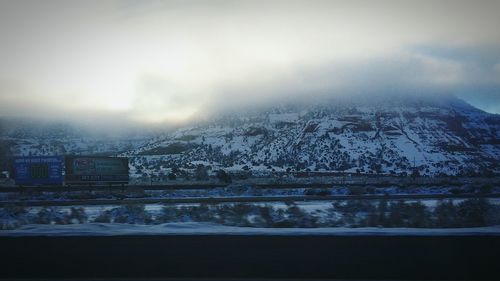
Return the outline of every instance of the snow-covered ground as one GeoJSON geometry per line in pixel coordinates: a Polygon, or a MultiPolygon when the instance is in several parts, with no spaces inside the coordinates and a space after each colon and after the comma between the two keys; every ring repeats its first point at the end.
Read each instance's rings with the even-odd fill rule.
{"type": "Polygon", "coordinates": [[[439,228],[433,229],[411,228],[382,228],[372,227],[354,228],[338,227],[316,228],[263,228],[226,226],[212,223],[186,222],[184,223],[167,223],[156,225],[144,225],[109,223],[95,223],[64,225],[25,225],[17,229],[13,230],[0,231],[0,236],[105,236],[128,235],[334,235],[338,236],[361,235],[404,236],[409,235],[413,236],[458,235],[491,235],[500,236],[500,225],[486,227],[464,228],[439,228]]]}
{"type": "MultiPolygon", "coordinates": [[[[302,201],[293,203],[306,212],[311,213],[325,211],[333,206],[331,201],[302,201]]],[[[83,207],[90,220],[92,220],[104,211],[120,207],[119,205],[92,205],[90,206],[78,206],[79,207],[83,207]]],[[[417,199],[413,200],[405,200],[406,203],[414,203],[418,202],[430,208],[434,208],[438,204],[444,200],[440,199],[430,199],[420,200],[417,199]]],[[[278,209],[285,209],[288,207],[288,203],[284,202],[256,202],[254,203],[245,203],[257,206],[269,206],[278,209]]],[[[146,204],[144,207],[145,211],[149,212],[154,215],[158,215],[166,205],[162,204],[146,204]]],[[[193,203],[187,203],[183,204],[174,204],[170,206],[180,207],[193,206],[198,206],[201,204],[193,203]]],[[[500,198],[489,198],[488,202],[493,205],[500,206],[500,198]]],[[[45,207],[30,207],[28,210],[30,214],[35,214],[45,207]]],[[[77,206],[63,206],[65,207],[58,207],[58,210],[66,212],[77,206]]],[[[467,199],[456,199],[450,200],[456,204],[459,204],[467,199]]],[[[236,203],[218,203],[218,205],[233,205],[236,203]]],[[[372,201],[381,201],[377,199],[372,201]]]]}
{"type": "Polygon", "coordinates": [[[434,176],[447,175],[479,175],[490,176],[498,173],[500,146],[494,141],[499,138],[498,116],[482,112],[452,97],[439,101],[401,101],[385,100],[378,103],[362,101],[351,104],[338,103],[282,108],[272,108],[258,112],[222,116],[206,124],[183,128],[150,141],[138,149],[129,150],[122,154],[131,158],[131,177],[136,179],[161,178],[170,173],[183,177],[179,171],[175,172],[170,168],[174,166],[185,171],[193,171],[199,164],[209,167],[209,176],[221,168],[235,174],[250,174],[260,176],[281,172],[342,172],[364,175],[378,174],[407,176],[416,172],[420,175],[434,176]]]}
{"type": "Polygon", "coordinates": [[[243,203],[224,203],[212,205],[198,204],[152,204],[146,205],[62,207],[16,207],[0,209],[1,235],[121,235],[144,234],[241,234],[298,235],[305,234],[345,235],[366,235],[371,234],[400,235],[483,234],[491,234],[500,235],[500,215],[500,198],[488,199],[416,200],[403,201],[399,200],[348,200],[336,202],[324,201],[305,202],[243,203]]]}

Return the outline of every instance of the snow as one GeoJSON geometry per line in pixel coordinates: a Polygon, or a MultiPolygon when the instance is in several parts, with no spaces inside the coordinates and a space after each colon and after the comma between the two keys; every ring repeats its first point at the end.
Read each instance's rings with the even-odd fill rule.
{"type": "MultiPolygon", "coordinates": [[[[271,170],[284,171],[289,168],[295,169],[298,162],[308,163],[300,169],[333,170],[328,164],[343,162],[344,171],[367,173],[375,173],[373,164],[382,159],[381,173],[412,173],[414,160],[420,174],[432,176],[442,174],[454,175],[463,172],[463,167],[469,167],[473,171],[482,171],[484,157],[499,159],[500,151],[495,144],[481,146],[476,153],[448,150],[446,145],[475,149],[466,139],[450,129],[446,120],[455,117],[453,109],[437,104],[422,106],[418,104],[398,104],[396,108],[383,103],[376,106],[364,105],[355,112],[348,113],[351,109],[341,105],[329,107],[313,107],[294,112],[282,111],[263,112],[255,116],[229,116],[212,124],[199,126],[194,129],[180,129],[171,136],[165,136],[161,142],[152,142],[147,148],[178,141],[179,138],[188,134],[202,135],[204,140],[201,144],[198,137],[190,142],[209,146],[219,153],[209,155],[201,150],[174,160],[170,155],[159,156],[158,161],[176,161],[180,167],[201,161],[229,171],[238,171],[240,167],[247,166],[251,169],[254,175],[262,175],[271,170]],[[245,135],[248,131],[256,128],[264,130],[267,134],[245,135]],[[313,124],[317,127],[306,132],[306,128],[313,124]],[[363,157],[363,165],[357,162],[363,157]],[[362,126],[358,131],[355,126],[362,126]]],[[[475,132],[475,138],[491,139],[494,125],[487,123],[485,114],[465,112],[469,119],[463,122],[463,127],[475,132]]],[[[154,161],[145,164],[144,172],[153,173],[154,161]]],[[[135,151],[141,152],[143,148],[135,151]]]]}
{"type": "Polygon", "coordinates": [[[340,227],[318,228],[262,228],[225,226],[211,223],[185,222],[183,223],[169,223],[154,225],[120,224],[116,223],[95,223],[64,225],[26,225],[14,230],[10,230],[0,231],[0,236],[112,236],[135,235],[275,235],[292,236],[305,235],[350,236],[437,236],[443,235],[452,236],[487,235],[500,236],[500,225],[487,227],[467,228],[440,228],[434,229],[412,228],[378,228],[374,227],[352,228],[340,227]]]}
{"type": "Polygon", "coordinates": [[[148,134],[132,139],[104,140],[77,135],[60,138],[58,133],[42,138],[32,134],[1,134],[0,139],[11,140],[16,144],[12,147],[13,155],[50,155],[108,153],[114,155],[128,156],[130,160],[131,179],[144,179],[161,174],[166,175],[174,165],[191,175],[196,164],[211,165],[214,171],[218,169],[237,172],[244,166],[255,177],[268,175],[273,171],[300,171],[311,170],[359,173],[364,174],[412,174],[415,163],[420,175],[435,176],[443,174],[454,175],[490,172],[499,173],[500,147],[496,141],[500,135],[498,116],[479,111],[453,100],[423,101],[416,99],[401,101],[381,100],[375,101],[333,102],[329,104],[303,105],[282,109],[271,106],[268,110],[244,112],[174,130],[170,133],[148,134]],[[141,154],[156,148],[169,146],[174,143],[188,144],[191,149],[179,154],[146,156],[141,154]],[[256,134],[247,134],[253,130],[256,134]]]}

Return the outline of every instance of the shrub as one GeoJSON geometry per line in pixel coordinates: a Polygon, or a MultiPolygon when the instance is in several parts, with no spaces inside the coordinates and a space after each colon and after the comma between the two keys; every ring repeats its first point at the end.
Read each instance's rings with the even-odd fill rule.
{"type": "Polygon", "coordinates": [[[487,216],[492,207],[490,203],[486,199],[482,198],[472,198],[464,201],[458,204],[457,208],[457,212],[459,220],[462,226],[467,227],[483,226],[487,225],[487,216]]]}
{"type": "Polygon", "coordinates": [[[190,212],[191,216],[193,219],[193,220],[202,222],[209,221],[210,221],[213,215],[212,209],[211,209],[209,205],[205,204],[201,204],[200,206],[195,207],[194,206],[190,212]]]}
{"type": "Polygon", "coordinates": [[[116,223],[142,224],[153,223],[152,215],[145,211],[144,205],[131,204],[129,205],[122,206],[108,210],[107,210],[100,214],[94,221],[96,222],[109,223],[109,222],[116,223]]]}
{"type": "Polygon", "coordinates": [[[99,223],[108,223],[112,222],[112,220],[110,212],[106,211],[101,213],[95,218],[94,222],[99,223]]]}
{"type": "Polygon", "coordinates": [[[4,230],[15,229],[21,226],[30,222],[30,216],[26,209],[22,207],[14,206],[12,207],[0,208],[0,230],[4,230]]]}
{"type": "Polygon", "coordinates": [[[220,222],[223,224],[235,226],[252,226],[249,216],[254,216],[259,214],[258,208],[254,205],[243,203],[239,203],[232,205],[221,205],[218,209],[218,217],[220,218],[220,222]]]}
{"type": "Polygon", "coordinates": [[[177,177],[175,173],[169,173],[167,177],[168,177],[168,180],[176,180],[177,177]]]}
{"type": "Polygon", "coordinates": [[[442,201],[438,203],[434,210],[434,220],[435,218],[434,225],[436,227],[455,227],[459,225],[457,214],[457,209],[451,200],[446,201],[442,201]]]}
{"type": "Polygon", "coordinates": [[[70,222],[75,224],[78,223],[83,223],[87,222],[88,218],[88,217],[85,212],[85,209],[81,207],[79,208],[74,207],[72,208],[71,209],[68,218],[70,222]]]}
{"type": "Polygon", "coordinates": [[[216,177],[222,182],[227,183],[231,183],[232,181],[231,177],[228,173],[223,170],[218,170],[216,173],[216,177]]]}
{"type": "Polygon", "coordinates": [[[430,214],[427,208],[423,203],[419,201],[420,202],[416,202],[408,204],[406,206],[404,215],[406,215],[406,219],[405,217],[407,227],[427,227],[431,225],[430,218],[430,214]]]}
{"type": "Polygon", "coordinates": [[[63,213],[58,209],[54,207],[50,207],[46,208],[44,206],[37,214],[33,221],[36,224],[70,224],[67,213],[63,213]]]}
{"type": "Polygon", "coordinates": [[[320,189],[316,188],[309,188],[311,189],[307,189],[304,191],[304,195],[315,196],[327,196],[331,194],[330,190],[323,188],[320,189]]]}
{"type": "Polygon", "coordinates": [[[304,227],[309,228],[318,226],[317,225],[317,218],[306,212],[302,209],[295,205],[293,205],[288,207],[285,213],[288,221],[291,225],[293,227],[304,227]]]}
{"type": "Polygon", "coordinates": [[[335,209],[340,212],[344,214],[348,213],[369,212],[371,212],[375,210],[375,208],[371,202],[367,200],[347,200],[345,201],[338,201],[332,204],[335,209]]]}
{"type": "Polygon", "coordinates": [[[500,225],[500,205],[498,205],[490,204],[489,210],[488,211],[486,215],[486,223],[489,225],[500,225]]]}
{"type": "Polygon", "coordinates": [[[208,175],[207,166],[206,168],[203,164],[199,164],[196,169],[195,172],[195,179],[198,181],[203,181],[208,180],[209,176],[208,175]]]}
{"type": "MultiPolygon", "coordinates": [[[[193,220],[193,218],[199,219],[201,221],[207,221],[203,220],[204,216],[210,216],[209,213],[203,214],[199,207],[189,206],[183,206],[179,207],[175,206],[164,206],[161,215],[157,217],[157,222],[165,223],[166,222],[185,222],[193,220]]],[[[208,212],[209,210],[207,206],[207,208],[203,207],[204,210],[208,212]]]]}

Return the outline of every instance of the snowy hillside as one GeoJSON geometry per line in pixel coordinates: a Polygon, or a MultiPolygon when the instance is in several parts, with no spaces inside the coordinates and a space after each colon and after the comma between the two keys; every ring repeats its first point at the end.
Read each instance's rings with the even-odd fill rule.
{"type": "Polygon", "coordinates": [[[192,170],[201,164],[213,171],[220,169],[236,172],[244,172],[260,175],[275,172],[347,172],[351,173],[407,175],[418,169],[419,175],[488,175],[499,173],[500,149],[500,116],[483,112],[450,95],[445,97],[421,99],[374,98],[362,101],[342,100],[319,104],[278,106],[259,111],[227,114],[205,124],[181,129],[150,141],[146,145],[123,154],[131,157],[133,172],[137,176],[153,174],[159,176],[181,169],[192,170]]]}
{"type": "Polygon", "coordinates": [[[70,126],[49,124],[29,124],[13,125],[6,120],[0,120],[0,155],[4,164],[13,156],[32,155],[118,155],[130,157],[131,177],[148,180],[152,177],[163,179],[174,174],[178,178],[189,178],[201,170],[203,174],[213,175],[220,169],[246,177],[283,173],[294,174],[343,172],[357,174],[409,175],[416,172],[421,175],[437,176],[441,175],[488,176],[500,173],[500,116],[481,111],[452,96],[438,96],[431,98],[408,97],[404,99],[395,97],[349,98],[303,104],[270,105],[267,109],[255,109],[222,114],[208,121],[166,133],[144,133],[121,137],[104,137],[98,134],[93,135],[70,126]]]}
{"type": "Polygon", "coordinates": [[[30,121],[5,118],[0,118],[0,165],[0,169],[8,169],[13,156],[49,156],[56,155],[60,156],[69,154],[78,155],[115,155],[121,152],[140,147],[144,143],[151,138],[151,136],[138,134],[123,136],[103,135],[78,126],[61,123],[52,123],[34,120],[30,121]]]}

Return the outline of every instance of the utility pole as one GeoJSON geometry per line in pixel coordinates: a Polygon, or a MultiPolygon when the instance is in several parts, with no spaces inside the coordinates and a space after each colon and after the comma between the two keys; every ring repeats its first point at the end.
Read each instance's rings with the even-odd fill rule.
{"type": "Polygon", "coordinates": [[[416,164],[415,155],[413,161],[412,177],[415,182],[417,175],[416,164]]]}

